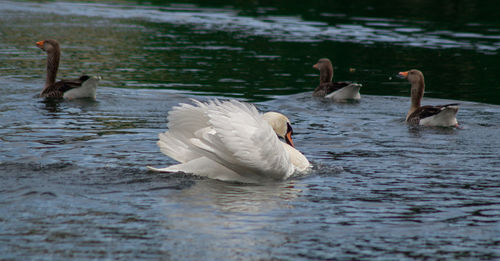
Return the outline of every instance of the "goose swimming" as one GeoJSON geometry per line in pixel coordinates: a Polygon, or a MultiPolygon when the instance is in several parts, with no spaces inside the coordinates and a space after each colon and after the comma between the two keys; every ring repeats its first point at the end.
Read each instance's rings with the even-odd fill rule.
{"type": "Polygon", "coordinates": [[[411,84],[411,103],[409,111],[407,112],[406,121],[411,124],[429,126],[439,126],[444,127],[459,126],[456,117],[459,108],[457,103],[452,104],[431,106],[429,105],[425,106],[421,106],[421,101],[423,97],[425,88],[425,83],[423,73],[416,69],[412,69],[412,70],[401,72],[398,75],[408,80],[411,84]]]}
{"type": "Polygon", "coordinates": [[[61,53],[58,41],[50,39],[36,42],[36,46],[47,53],[47,63],[46,65],[47,73],[45,85],[40,94],[40,97],[47,98],[63,98],[67,99],[86,98],[96,98],[96,91],[97,85],[101,77],[99,76],[91,76],[84,75],[76,79],[61,80],[57,82],[55,81],[58,70],[60,57],[61,53]]]}
{"type": "Polygon", "coordinates": [[[320,83],[318,87],[317,86],[313,93],[313,96],[320,97],[324,97],[330,99],[341,101],[346,100],[360,100],[361,97],[359,91],[362,85],[360,84],[349,82],[332,82],[334,70],[332,64],[330,60],[326,58],[322,58],[312,67],[320,71],[320,83]]]}

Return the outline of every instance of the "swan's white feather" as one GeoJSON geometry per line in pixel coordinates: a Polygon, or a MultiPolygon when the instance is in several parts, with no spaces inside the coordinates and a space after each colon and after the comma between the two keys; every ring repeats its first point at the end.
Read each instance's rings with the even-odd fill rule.
{"type": "Polygon", "coordinates": [[[222,102],[216,100],[205,103],[194,101],[194,105],[182,104],[173,108],[168,115],[168,131],[159,135],[158,145],[163,153],[181,163],[165,168],[149,168],[156,171],[176,172],[180,171],[222,180],[229,180],[245,182],[256,182],[267,179],[282,180],[287,178],[297,171],[307,171],[310,165],[306,158],[298,151],[292,147],[280,141],[273,129],[253,105],[232,100],[222,102]]]}
{"type": "Polygon", "coordinates": [[[167,126],[169,131],[159,134],[159,140],[157,143],[163,153],[177,161],[182,162],[187,162],[202,156],[194,150],[194,147],[189,140],[196,137],[195,134],[201,130],[209,127],[208,118],[205,112],[207,105],[196,101],[198,106],[194,106],[189,104],[182,104],[173,108],[168,114],[167,119],[168,121],[167,126]]]}
{"type": "Polygon", "coordinates": [[[157,143],[161,151],[161,152],[177,161],[182,162],[186,162],[193,159],[200,157],[201,155],[193,151],[189,143],[186,143],[182,136],[173,132],[159,133],[159,140],[157,143]]]}
{"type": "Polygon", "coordinates": [[[289,167],[291,164],[288,152],[284,149],[271,126],[263,118],[254,106],[236,101],[229,101],[222,104],[215,109],[209,110],[208,114],[212,125],[217,133],[211,141],[211,146],[216,148],[217,157],[212,159],[217,161],[221,160],[225,166],[243,175],[270,177],[274,179],[282,179],[286,178],[292,174],[295,169],[289,167]]]}
{"type": "Polygon", "coordinates": [[[197,175],[207,177],[212,179],[216,179],[226,181],[237,181],[251,183],[256,181],[253,179],[246,179],[233,171],[228,169],[212,160],[205,157],[201,157],[196,159],[195,159],[188,162],[169,166],[164,168],[155,168],[148,165],[148,169],[159,172],[174,172],[193,173],[197,175]]]}
{"type": "Polygon", "coordinates": [[[310,164],[305,156],[294,148],[285,143],[281,143],[284,148],[284,149],[288,151],[290,156],[290,160],[292,164],[298,172],[305,172],[310,168],[310,164]]]}

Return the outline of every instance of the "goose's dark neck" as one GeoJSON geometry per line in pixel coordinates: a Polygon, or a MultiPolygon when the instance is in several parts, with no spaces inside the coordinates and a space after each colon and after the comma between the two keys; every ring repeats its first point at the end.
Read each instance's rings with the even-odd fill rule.
{"type": "Polygon", "coordinates": [[[59,64],[60,56],[60,49],[56,48],[47,53],[47,63],[46,67],[47,71],[46,79],[45,88],[54,84],[55,82],[59,64]]]}
{"type": "Polygon", "coordinates": [[[414,82],[412,82],[411,87],[411,107],[417,108],[421,106],[421,101],[423,97],[425,88],[425,84],[423,79],[419,79],[418,81],[414,82]]]}
{"type": "Polygon", "coordinates": [[[331,64],[326,64],[326,65],[321,67],[320,70],[320,84],[332,82],[333,76],[333,68],[331,64]]]}
{"type": "Polygon", "coordinates": [[[407,114],[407,120],[410,115],[421,106],[421,101],[423,97],[425,88],[424,78],[421,78],[416,81],[411,83],[411,105],[409,110],[407,114]]]}

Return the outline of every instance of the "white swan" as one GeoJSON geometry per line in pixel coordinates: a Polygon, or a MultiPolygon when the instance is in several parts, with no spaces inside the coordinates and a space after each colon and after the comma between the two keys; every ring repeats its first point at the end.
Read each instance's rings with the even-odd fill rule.
{"type": "Polygon", "coordinates": [[[275,112],[259,113],[253,105],[234,100],[224,101],[215,100],[204,103],[194,100],[194,105],[182,104],[173,108],[168,114],[168,131],[159,135],[158,145],[163,153],[181,163],[164,168],[147,167],[152,170],[163,172],[184,172],[220,180],[256,183],[268,180],[284,180],[294,174],[307,172],[311,166],[306,157],[293,147],[293,143],[291,138],[292,130],[290,122],[286,116],[275,112]],[[285,139],[287,143],[280,141],[278,136],[285,139]]]}

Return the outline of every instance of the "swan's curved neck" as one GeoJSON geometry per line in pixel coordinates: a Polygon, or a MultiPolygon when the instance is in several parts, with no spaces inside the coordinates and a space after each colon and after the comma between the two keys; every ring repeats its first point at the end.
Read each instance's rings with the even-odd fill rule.
{"type": "Polygon", "coordinates": [[[320,72],[320,84],[327,83],[331,82],[333,78],[333,68],[331,64],[326,64],[326,65],[321,67],[320,72]]]}
{"type": "Polygon", "coordinates": [[[55,48],[49,52],[47,52],[47,62],[46,66],[47,72],[45,86],[45,88],[54,84],[55,82],[59,64],[60,56],[60,52],[59,48],[55,48]]]}
{"type": "Polygon", "coordinates": [[[411,83],[411,105],[407,115],[408,116],[421,106],[421,101],[423,97],[425,88],[425,83],[423,78],[421,78],[416,81],[411,83]]]}

